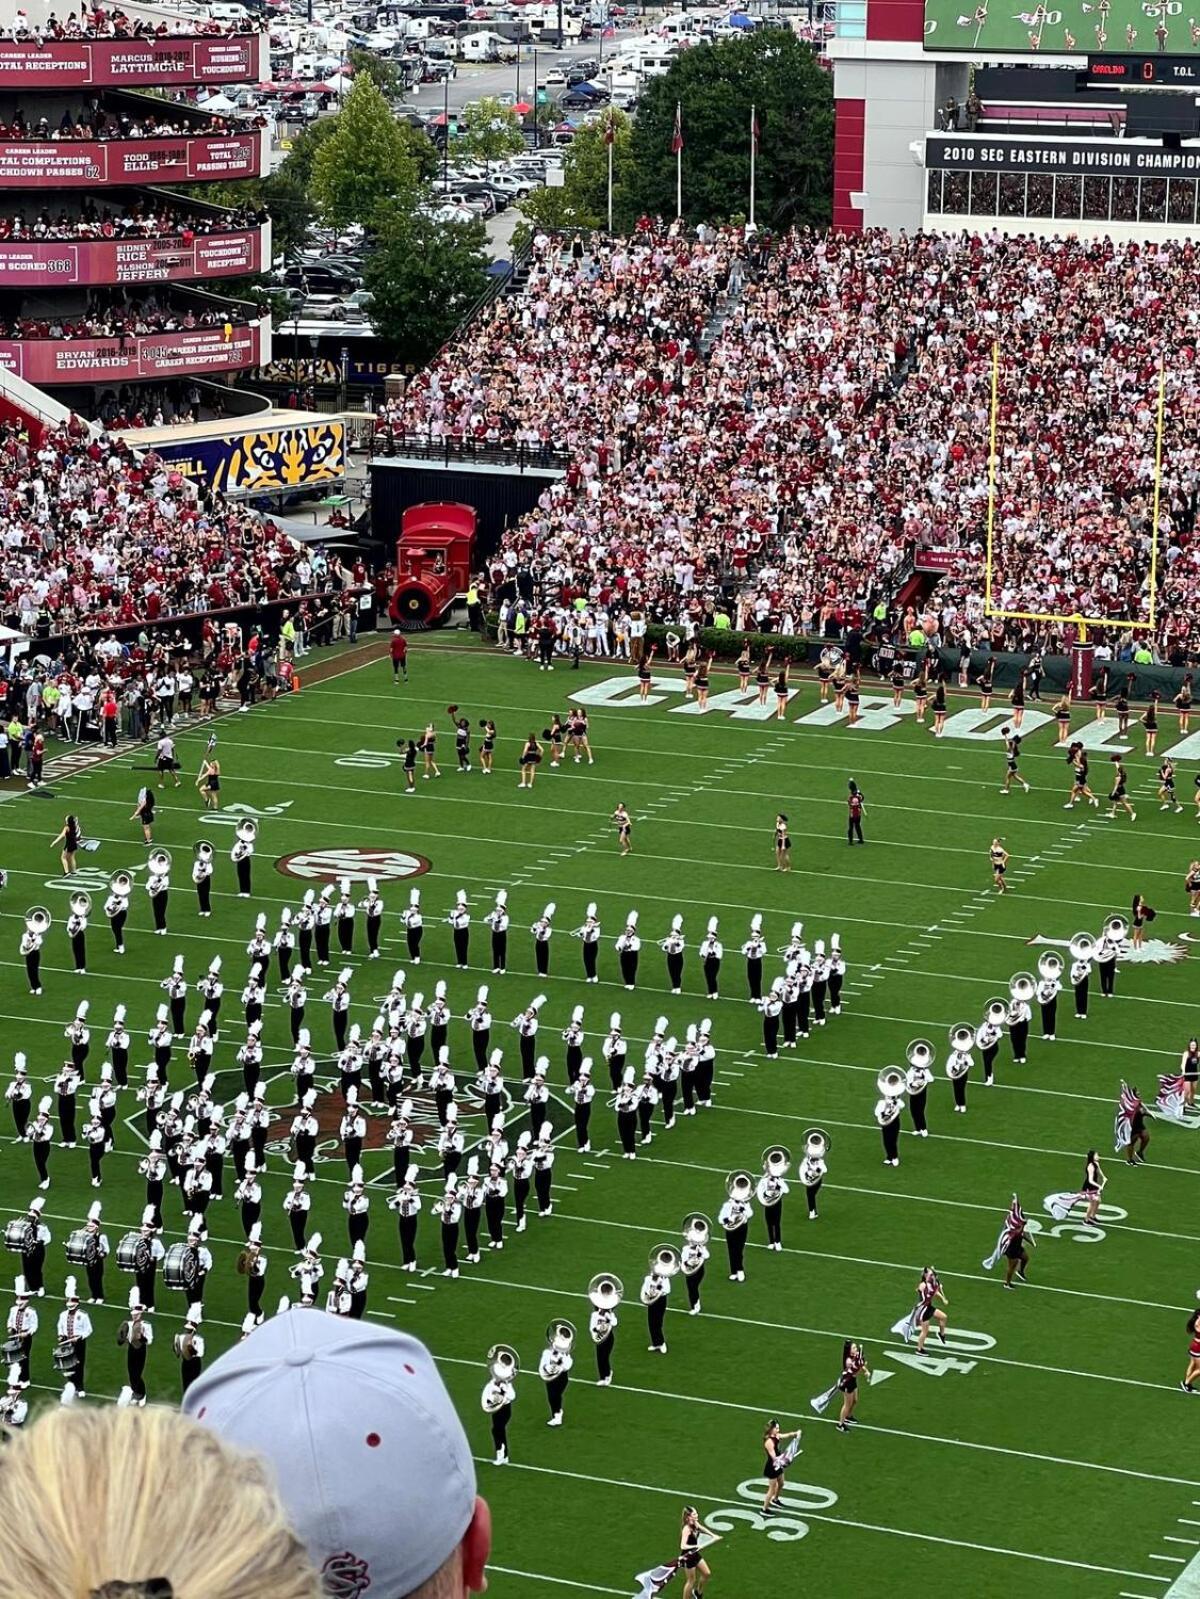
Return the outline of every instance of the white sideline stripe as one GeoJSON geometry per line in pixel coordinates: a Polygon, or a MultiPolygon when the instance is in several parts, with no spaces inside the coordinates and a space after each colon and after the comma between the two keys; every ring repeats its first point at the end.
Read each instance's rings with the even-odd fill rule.
{"type": "MultiPolygon", "coordinates": [[[[960,1548],[1004,1557],[1102,1573],[1132,1577],[1141,1580],[1165,1582],[1169,1579],[1118,1568],[1038,1554],[1014,1548],[1004,1548],[825,1514],[804,1510],[802,1519],[918,1540],[939,1545],[960,1548]]],[[[671,1497],[681,1503],[703,1502],[719,1496],[672,1489],[618,1479],[612,1479],[511,1461],[507,1469],[525,1471],[598,1485],[622,1488],[671,1497]]],[[[474,1457],[482,1464],[488,1464],[488,1457],[474,1457]]]]}
{"type": "Polygon", "coordinates": [[[1166,1594],[1166,1599],[1197,1599],[1200,1594],[1200,1553],[1190,1561],[1185,1569],[1172,1583],[1166,1594]]]}
{"type": "MultiPolygon", "coordinates": [[[[497,1565],[489,1561],[486,1568],[488,1574],[510,1575],[524,1579],[581,1589],[593,1593],[616,1595],[621,1599],[629,1599],[630,1588],[618,1589],[602,1586],[594,1581],[586,1583],[554,1576],[548,1574],[524,1571],[497,1565]]],[[[490,1463],[486,1457],[475,1457],[484,1463],[490,1463]]]]}

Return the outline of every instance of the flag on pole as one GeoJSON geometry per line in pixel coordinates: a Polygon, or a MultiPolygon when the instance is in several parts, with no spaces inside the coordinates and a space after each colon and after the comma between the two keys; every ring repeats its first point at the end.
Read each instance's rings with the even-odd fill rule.
{"type": "Polygon", "coordinates": [[[615,141],[615,126],[611,111],[606,121],[604,137],[604,141],[607,146],[612,146],[615,141]]]}
{"type": "Polygon", "coordinates": [[[760,152],[761,131],[756,112],[756,108],[752,107],[751,114],[751,143],[752,151],[755,155],[760,152]]]}
{"type": "Polygon", "coordinates": [[[677,155],[681,153],[684,147],[681,110],[681,103],[677,102],[671,145],[672,153],[677,155]]]}

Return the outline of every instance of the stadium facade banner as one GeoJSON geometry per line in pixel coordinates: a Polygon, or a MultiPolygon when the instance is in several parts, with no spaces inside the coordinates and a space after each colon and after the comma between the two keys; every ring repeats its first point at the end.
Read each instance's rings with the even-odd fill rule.
{"type": "Polygon", "coordinates": [[[217,84],[260,81],[261,37],[245,35],[228,38],[193,38],[58,40],[41,44],[14,42],[0,43],[0,88],[27,91],[38,89],[112,86],[217,84]]]}
{"type": "Polygon", "coordinates": [[[188,478],[229,497],[244,497],[342,482],[346,471],[345,424],[333,418],[323,422],[257,429],[232,428],[223,436],[157,444],[154,451],[188,478]]]}
{"type": "Polygon", "coordinates": [[[217,327],[125,338],[62,340],[48,339],[0,340],[0,366],[32,383],[49,386],[85,382],[123,382],[234,370],[258,364],[262,342],[259,323],[224,328],[217,327]]]}
{"type": "Polygon", "coordinates": [[[73,243],[0,242],[0,287],[42,285],[142,283],[242,275],[260,272],[267,266],[261,229],[201,236],[188,243],[173,238],[73,243]]]}
{"type": "Polygon", "coordinates": [[[1082,140],[1073,141],[1043,138],[979,138],[929,135],[925,142],[925,165],[931,170],[965,170],[1046,174],[1148,177],[1200,177],[1200,148],[1171,149],[1132,141],[1082,140]]]}
{"type": "Polygon", "coordinates": [[[917,549],[914,559],[915,569],[922,572],[943,573],[950,572],[963,553],[959,550],[922,547],[917,549]]]}
{"type": "Polygon", "coordinates": [[[41,187],[79,188],[113,184],[192,182],[241,179],[259,176],[263,169],[263,140],[256,134],[221,137],[179,137],[101,141],[37,141],[0,143],[0,187],[9,189],[41,187]]]}

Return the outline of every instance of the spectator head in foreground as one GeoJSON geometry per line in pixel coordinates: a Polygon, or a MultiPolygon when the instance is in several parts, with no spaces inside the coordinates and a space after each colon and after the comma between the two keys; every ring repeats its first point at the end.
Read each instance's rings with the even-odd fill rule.
{"type": "Polygon", "coordinates": [[[48,1410],[0,1448],[0,1518],[16,1535],[7,1540],[0,1568],[0,1599],[320,1599],[320,1581],[260,1463],[171,1409],[126,1407],[85,1408],[77,1405],[48,1410]]]}
{"type": "Polygon", "coordinates": [[[334,1599],[457,1599],[483,1591],[491,1538],[489,1509],[477,1494],[473,1462],[466,1435],[429,1352],[418,1340],[398,1332],[310,1308],[275,1316],[216,1360],[186,1392],[184,1411],[241,1448],[257,1452],[270,1464],[292,1524],[334,1599]]]}

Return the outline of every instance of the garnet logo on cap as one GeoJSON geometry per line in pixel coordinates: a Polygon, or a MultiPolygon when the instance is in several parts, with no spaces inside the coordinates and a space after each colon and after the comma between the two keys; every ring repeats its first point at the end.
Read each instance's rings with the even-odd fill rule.
{"type": "Polygon", "coordinates": [[[329,1556],[322,1567],[321,1575],[324,1589],[331,1599],[360,1599],[371,1585],[368,1562],[349,1551],[345,1551],[329,1556]]]}

